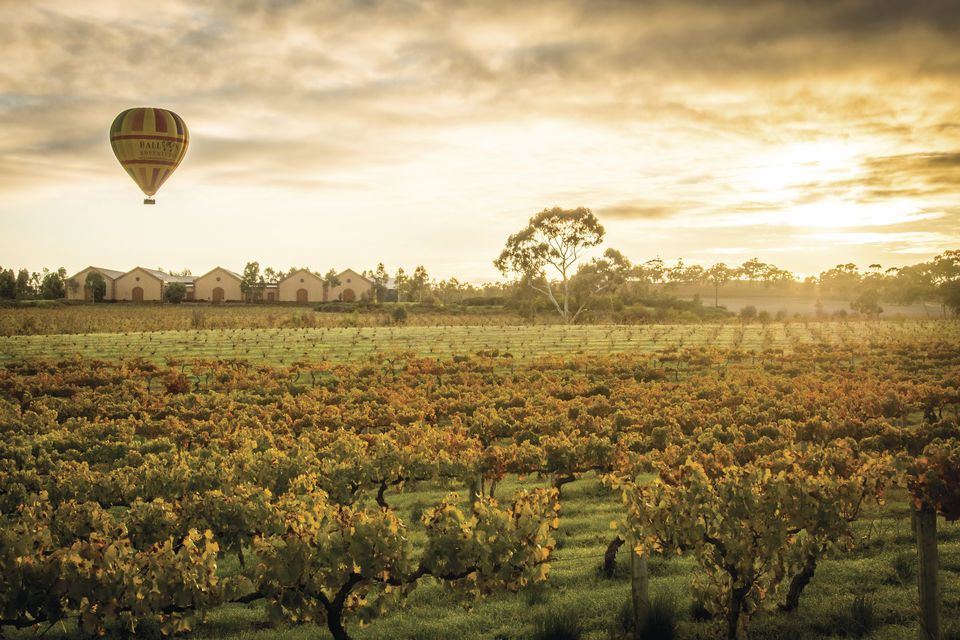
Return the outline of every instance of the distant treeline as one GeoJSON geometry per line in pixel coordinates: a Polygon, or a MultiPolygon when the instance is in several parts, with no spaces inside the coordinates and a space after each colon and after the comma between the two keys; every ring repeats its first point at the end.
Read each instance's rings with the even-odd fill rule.
{"type": "MultiPolygon", "coordinates": [[[[840,264],[819,274],[802,279],[786,269],[753,258],[738,265],[719,263],[706,267],[687,263],[682,259],[671,265],[658,258],[632,265],[620,255],[621,265],[627,265],[626,274],[591,304],[591,308],[599,310],[639,304],[650,304],[652,299],[668,296],[682,286],[704,286],[717,296],[726,287],[737,285],[790,292],[815,290],[818,296],[849,300],[857,311],[867,315],[879,313],[879,302],[899,304],[932,303],[960,312],[960,250],[949,250],[928,261],[902,267],[883,268],[880,264],[871,264],[863,270],[853,263],[840,264]]],[[[391,274],[381,262],[376,268],[363,271],[362,275],[374,282],[375,300],[382,302],[414,302],[445,305],[452,304],[479,306],[505,304],[532,312],[541,305],[521,281],[503,281],[475,285],[455,278],[432,280],[422,265],[410,271],[400,268],[391,274]]],[[[41,272],[0,268],[0,300],[58,299],[66,296],[66,270],[61,267],[55,271],[44,268],[41,272]]],[[[582,283],[585,295],[596,295],[588,290],[587,281],[597,277],[595,262],[582,263],[570,282],[571,294],[575,300],[582,283]]],[[[286,272],[267,268],[261,274],[258,262],[249,262],[242,273],[247,285],[273,280],[286,272]]]]}
{"type": "MultiPolygon", "coordinates": [[[[599,296],[589,286],[596,278],[598,261],[583,263],[569,283],[575,305],[578,295],[591,295],[597,299],[590,306],[597,310],[609,310],[632,305],[662,306],[656,300],[668,297],[682,287],[700,286],[712,291],[716,299],[724,288],[734,286],[792,293],[814,294],[819,297],[848,300],[855,311],[868,315],[880,314],[879,302],[906,305],[921,303],[935,303],[956,311],[960,310],[960,250],[950,250],[929,261],[902,267],[883,268],[880,264],[871,264],[864,271],[852,263],[839,264],[814,276],[802,278],[787,270],[753,257],[740,265],[717,263],[707,267],[696,264],[686,264],[682,258],[671,266],[658,258],[632,265],[621,256],[608,262],[628,265],[625,277],[611,280],[615,283],[599,296]]],[[[375,270],[365,271],[361,274],[373,281],[380,301],[404,301],[481,306],[500,304],[544,306],[522,281],[504,281],[475,285],[455,279],[430,280],[422,266],[416,268],[417,279],[407,278],[403,269],[398,269],[396,277],[390,277],[382,262],[375,270]]]]}
{"type": "Polygon", "coordinates": [[[45,268],[40,272],[29,272],[26,268],[15,271],[11,268],[7,269],[0,268],[0,300],[18,300],[41,299],[54,300],[64,298],[66,294],[66,269],[62,267],[54,271],[45,268]]]}

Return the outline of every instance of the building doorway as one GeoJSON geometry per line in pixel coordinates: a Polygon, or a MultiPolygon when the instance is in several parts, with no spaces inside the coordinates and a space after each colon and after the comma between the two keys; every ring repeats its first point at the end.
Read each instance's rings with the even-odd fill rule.
{"type": "Polygon", "coordinates": [[[341,301],[351,302],[355,301],[356,297],[354,290],[349,288],[343,290],[341,294],[341,301]]]}
{"type": "Polygon", "coordinates": [[[135,302],[143,302],[144,298],[144,292],[142,287],[137,286],[132,289],[132,300],[135,302]]]}
{"type": "Polygon", "coordinates": [[[308,291],[302,288],[297,290],[296,299],[298,303],[308,303],[308,291]]]}
{"type": "Polygon", "coordinates": [[[220,287],[215,287],[212,292],[212,302],[217,303],[223,302],[225,296],[224,289],[220,287]]]}

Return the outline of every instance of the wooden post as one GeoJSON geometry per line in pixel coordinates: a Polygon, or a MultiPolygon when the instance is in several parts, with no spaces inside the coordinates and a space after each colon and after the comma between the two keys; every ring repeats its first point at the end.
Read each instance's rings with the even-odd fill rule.
{"type": "Polygon", "coordinates": [[[919,561],[918,581],[920,605],[920,640],[940,640],[940,598],[938,580],[938,554],[936,529],[937,525],[937,515],[935,509],[926,506],[913,512],[919,561]]]}
{"type": "Polygon", "coordinates": [[[631,576],[631,595],[634,626],[633,630],[634,638],[639,638],[641,630],[649,614],[650,603],[649,599],[647,555],[638,555],[635,550],[636,542],[634,536],[630,535],[627,541],[629,545],[631,576]]]}

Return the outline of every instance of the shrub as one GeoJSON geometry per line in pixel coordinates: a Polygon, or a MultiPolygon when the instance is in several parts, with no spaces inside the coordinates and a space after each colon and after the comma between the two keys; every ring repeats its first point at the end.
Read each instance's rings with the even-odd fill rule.
{"type": "Polygon", "coordinates": [[[394,323],[398,325],[402,325],[406,323],[408,317],[408,313],[405,307],[401,306],[397,306],[397,307],[393,309],[391,313],[391,317],[394,323]]]}
{"type": "Polygon", "coordinates": [[[671,598],[665,595],[659,595],[651,601],[649,610],[644,620],[641,621],[641,626],[638,638],[642,640],[672,640],[676,637],[678,617],[676,602],[671,598]]]}
{"type": "Polygon", "coordinates": [[[533,640],[580,640],[583,634],[583,630],[581,622],[581,613],[567,606],[568,607],[553,607],[537,620],[533,640]]]}
{"type": "Polygon", "coordinates": [[[851,309],[863,315],[876,318],[883,312],[883,308],[879,304],[880,295],[878,291],[872,289],[863,292],[854,301],[850,303],[851,309]]]}
{"type": "Polygon", "coordinates": [[[861,638],[868,635],[878,627],[880,622],[873,601],[862,595],[857,595],[846,610],[841,611],[836,622],[836,627],[850,637],[861,638]]]}
{"type": "Polygon", "coordinates": [[[163,296],[165,301],[175,304],[179,304],[185,297],[187,292],[185,283],[180,282],[169,283],[164,289],[163,296]]]}
{"type": "Polygon", "coordinates": [[[913,553],[907,552],[902,552],[895,555],[891,560],[891,566],[893,573],[889,582],[903,586],[911,583],[916,576],[916,559],[913,553]]]}
{"type": "Polygon", "coordinates": [[[741,320],[746,321],[751,321],[757,318],[757,311],[756,307],[752,305],[749,305],[742,308],[740,312],[740,316],[741,320]]]}
{"type": "Polygon", "coordinates": [[[674,640],[677,634],[678,612],[675,600],[667,595],[659,595],[652,599],[646,618],[640,622],[641,626],[637,634],[633,636],[633,611],[632,600],[628,597],[618,611],[612,635],[624,637],[635,637],[641,640],[674,640]]]}

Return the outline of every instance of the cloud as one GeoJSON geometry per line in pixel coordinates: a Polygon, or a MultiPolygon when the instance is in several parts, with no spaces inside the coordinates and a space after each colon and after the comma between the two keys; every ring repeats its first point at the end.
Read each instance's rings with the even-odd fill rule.
{"type": "Polygon", "coordinates": [[[625,201],[598,208],[596,212],[601,218],[658,220],[672,217],[683,210],[679,205],[662,205],[631,201],[625,201]]]}
{"type": "MultiPolygon", "coordinates": [[[[344,209],[390,211],[402,202],[425,228],[468,206],[494,220],[520,219],[568,194],[618,225],[636,221],[665,235],[680,227],[716,229],[752,220],[783,219],[799,208],[834,201],[864,205],[909,200],[912,210],[945,212],[937,232],[957,238],[960,144],[956,86],[960,86],[960,17],[955,1],[847,0],[839,2],[664,0],[347,0],[321,3],[305,0],[174,0],[149,7],[118,0],[90,0],[80,3],[39,0],[9,5],[0,24],[0,121],[0,200],[7,195],[121,177],[106,143],[106,130],[115,113],[132,105],[153,104],[173,109],[187,119],[194,141],[177,182],[212,189],[257,188],[311,193],[344,209]],[[813,150],[797,156],[788,150],[806,144],[813,150]]],[[[787,247],[794,231],[755,236],[771,247],[787,247]]],[[[741,247],[740,231],[723,236],[732,248],[741,247]]],[[[690,235],[706,249],[718,244],[690,235]]]]}
{"type": "Polygon", "coordinates": [[[802,202],[813,202],[834,196],[848,197],[865,204],[908,198],[930,201],[937,201],[942,198],[953,199],[960,190],[960,151],[936,152],[932,151],[868,157],[861,160],[859,174],[854,178],[827,180],[802,184],[797,187],[804,193],[802,202]]]}

